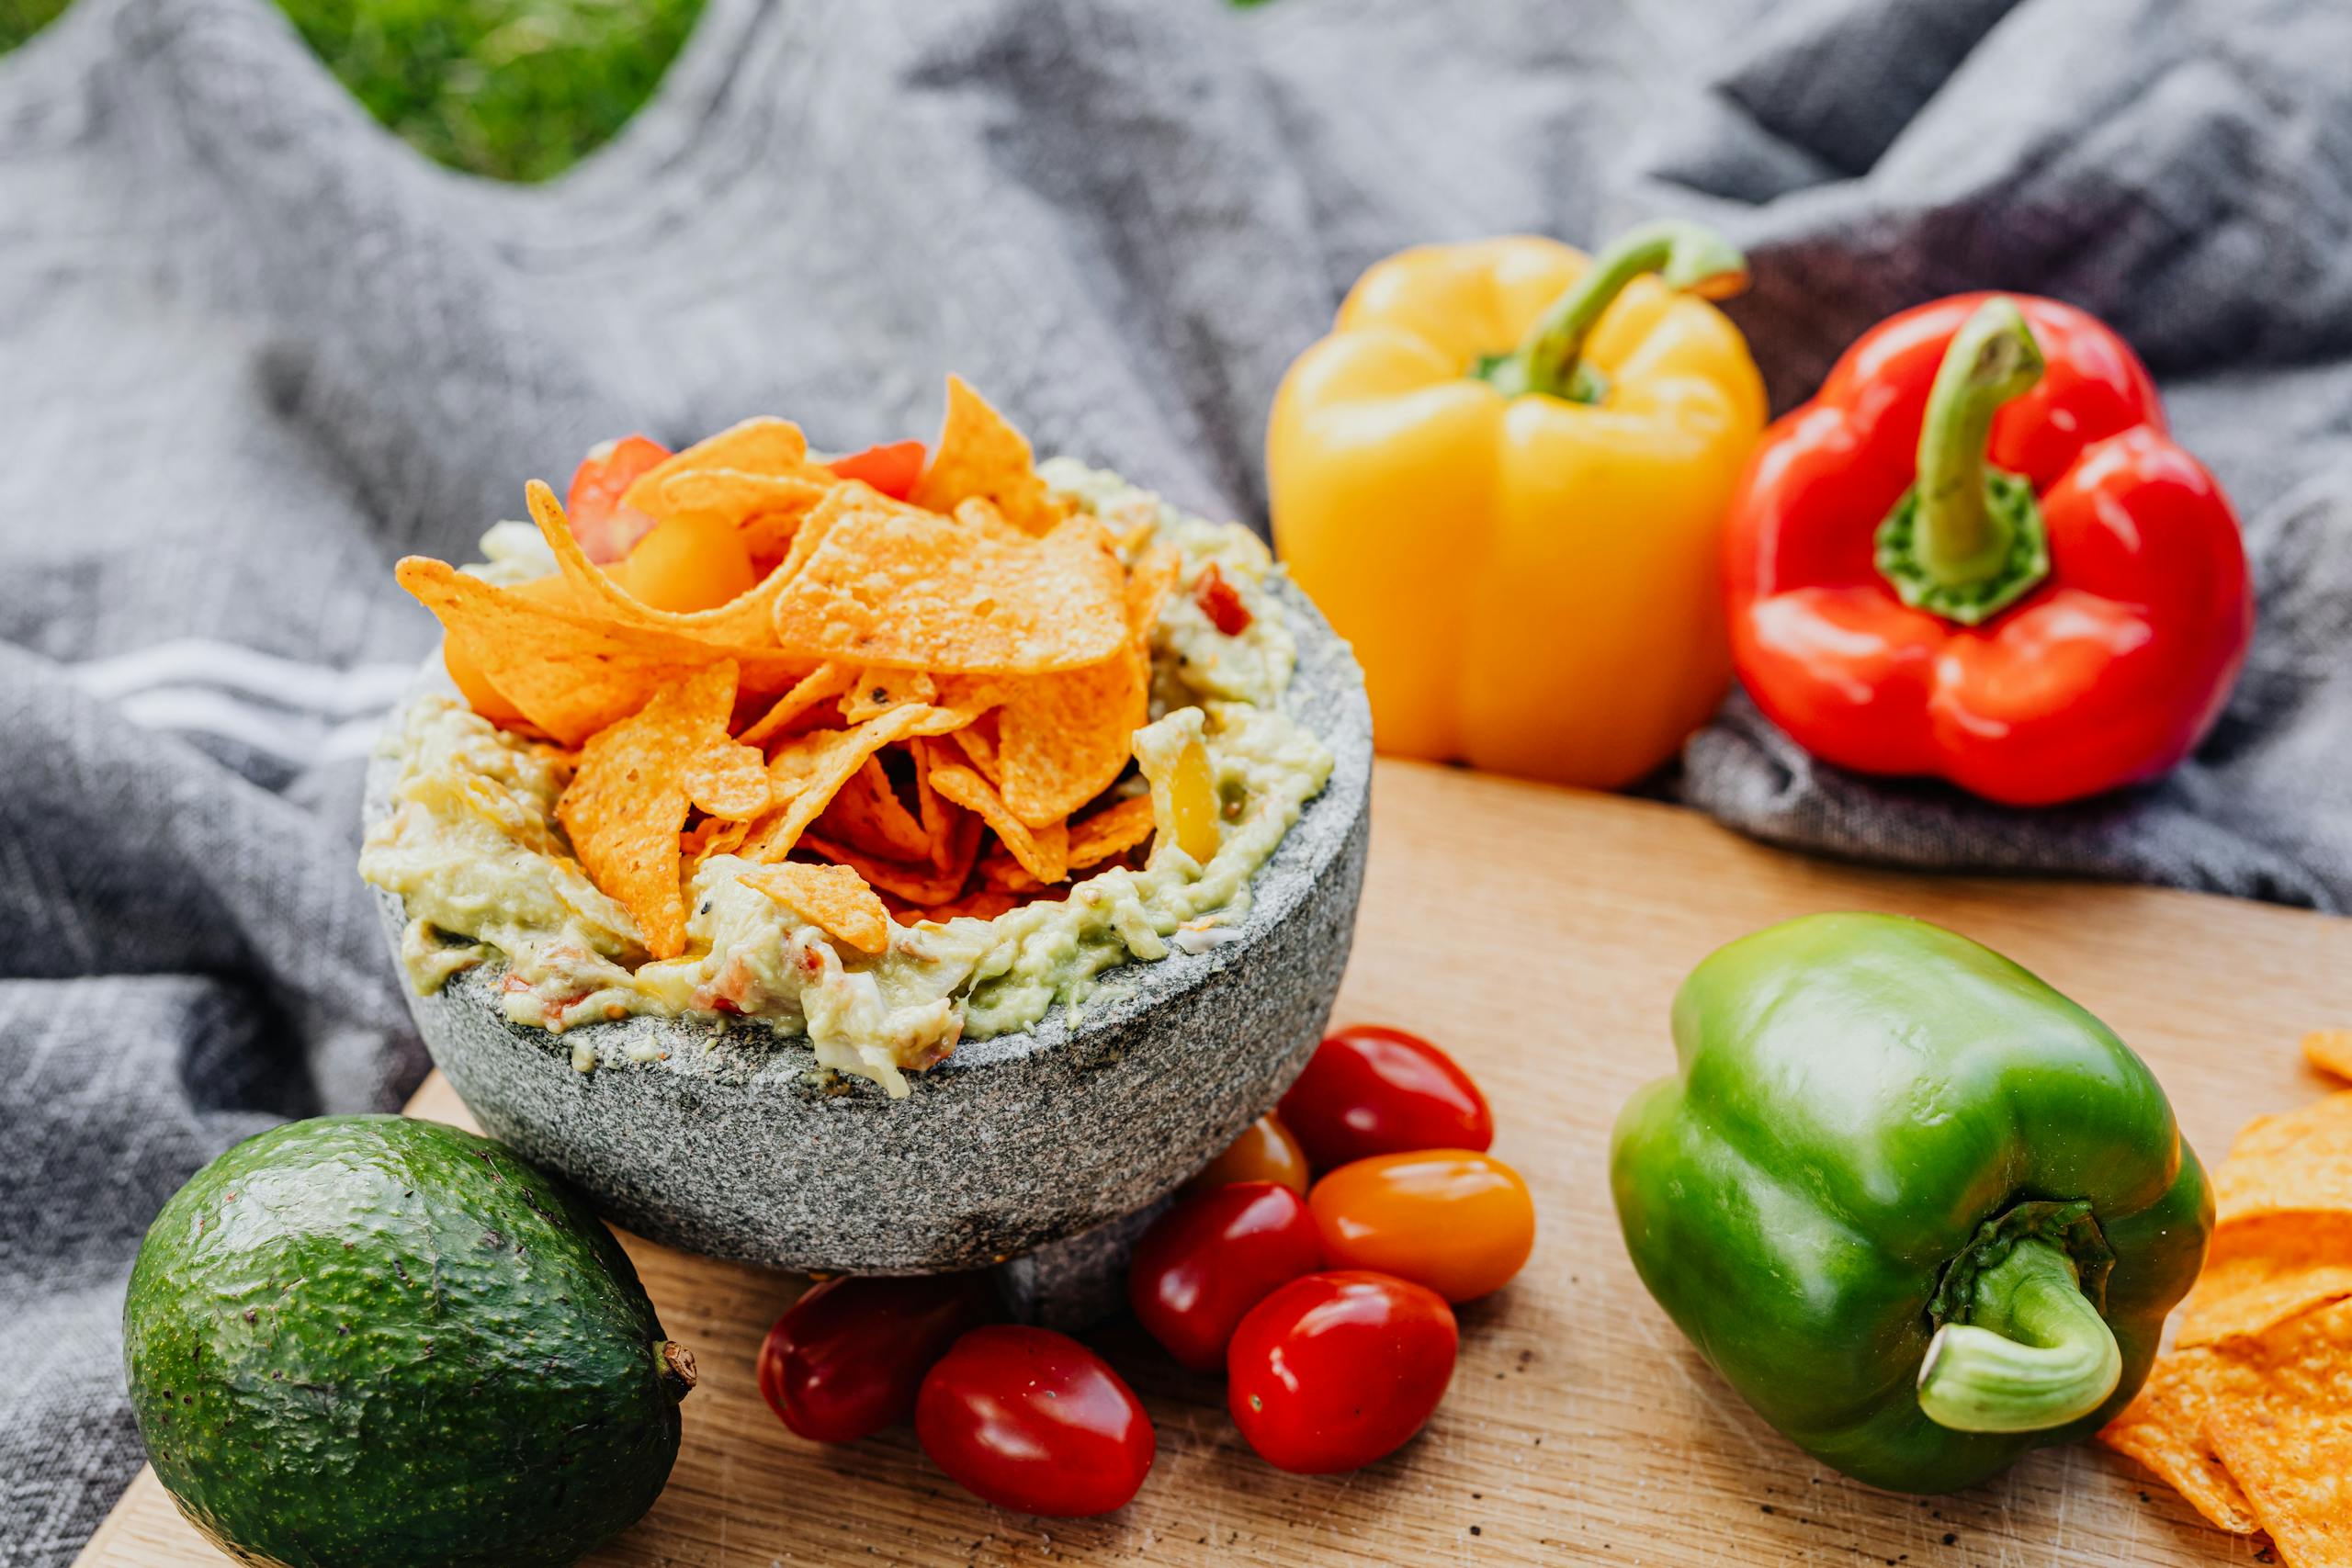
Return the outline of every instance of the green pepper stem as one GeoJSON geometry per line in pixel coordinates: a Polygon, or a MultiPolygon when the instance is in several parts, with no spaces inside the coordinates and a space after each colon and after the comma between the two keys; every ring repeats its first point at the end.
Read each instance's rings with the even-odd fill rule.
{"type": "Polygon", "coordinates": [[[1587,340],[1608,308],[1636,276],[1656,271],[1668,287],[1709,299],[1724,298],[1744,288],[1748,276],[1745,255],[1726,240],[1703,226],[1678,220],[1637,226],[1593,259],[1584,275],[1530,328],[1513,352],[1474,371],[1510,395],[1534,393],[1589,402],[1599,401],[1606,385],[1582,360],[1587,340]]]}
{"type": "Polygon", "coordinates": [[[2038,502],[2026,480],[1991,466],[1986,450],[1993,419],[2002,406],[2030,389],[2041,379],[2045,361],[2017,302],[1997,295],[1983,302],[1951,338],[1930,389],[1917,448],[1916,482],[1888,515],[1877,536],[1877,565],[1905,603],[1973,626],[2030,591],[2049,571],[2046,537],[2038,502]]]}
{"type": "Polygon", "coordinates": [[[2049,1241],[2029,1235],[2017,1241],[2003,1260],[1976,1276],[1967,1322],[1946,1322],[1931,1339],[1917,1381],[1918,1404],[1929,1419],[1951,1429],[1972,1432],[2032,1432],[2063,1426],[2097,1411],[2117,1386],[2121,1373],[2120,1351],[2111,1330],[2081,1289],[2075,1265],[2065,1252],[2049,1241]]]}

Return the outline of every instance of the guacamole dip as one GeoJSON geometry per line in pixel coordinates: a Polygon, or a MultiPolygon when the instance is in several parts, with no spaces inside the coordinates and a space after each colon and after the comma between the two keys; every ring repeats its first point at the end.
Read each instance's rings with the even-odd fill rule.
{"type": "MultiPolygon", "coordinates": [[[[1178,557],[1177,581],[1150,629],[1150,721],[1134,736],[1135,768],[1109,794],[1150,796],[1157,829],[1139,864],[1132,855],[994,917],[891,921],[887,950],[872,954],[844,945],[773,895],[738,881],[752,863],[718,852],[689,872],[685,952],[653,960],[629,912],[590,880],[557,825],[556,809],[573,766],[569,753],[497,728],[453,695],[425,694],[412,703],[396,743],[401,765],[389,812],[368,833],[359,863],[364,878],[404,900],[403,965],[421,994],[473,964],[503,962],[496,998],[510,1021],[556,1032],[639,1013],[690,1018],[731,1029],[747,1020],[808,1041],[821,1069],[869,1078],[897,1098],[909,1092],[905,1076],[944,1059],[959,1042],[1030,1028],[1057,1002],[1078,1010],[1113,969],[1228,941],[1250,905],[1251,879],[1331,773],[1330,752],[1283,710],[1295,649],[1268,581],[1276,570],[1262,544],[1244,528],[1191,518],[1111,474],[1058,458],[1037,469],[1057,497],[1102,519],[1129,555],[1158,544],[1178,557]],[[1182,832],[1170,828],[1190,793],[1196,816],[1182,832]]],[[[482,577],[514,582],[550,570],[537,535],[503,524],[485,537],[482,577]]],[[[584,1072],[600,1065],[592,1033],[574,1044],[573,1064],[584,1072]]]]}

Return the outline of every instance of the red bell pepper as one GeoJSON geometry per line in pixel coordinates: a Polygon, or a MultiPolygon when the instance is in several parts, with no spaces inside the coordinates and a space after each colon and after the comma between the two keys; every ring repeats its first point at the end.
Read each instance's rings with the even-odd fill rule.
{"type": "Polygon", "coordinates": [[[2152,380],[2124,342],[2088,314],[2049,299],[1969,294],[1924,305],[1887,321],[1848,349],[1815,399],[1768,430],[1736,494],[1726,534],[1726,588],[1735,667],[1763,712],[1818,758],[1877,774],[1939,776],[1994,801],[2027,807],[2078,798],[2159,775],[2188,755],[2220,715],[2250,641],[2255,610],[2237,518],[2211,475],[2168,437],[2152,380]]]}

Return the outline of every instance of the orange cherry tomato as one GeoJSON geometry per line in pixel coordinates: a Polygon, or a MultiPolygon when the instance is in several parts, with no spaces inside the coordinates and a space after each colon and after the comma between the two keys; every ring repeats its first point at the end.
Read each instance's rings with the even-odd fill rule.
{"type": "Polygon", "coordinates": [[[1285,1187],[1304,1198],[1309,1190],[1310,1181],[1306,1158],[1297,1141],[1272,1111],[1250,1123],[1237,1140],[1192,1178],[1183,1190],[1189,1195],[1197,1195],[1236,1183],[1259,1180],[1271,1181],[1285,1187]]]}
{"type": "Polygon", "coordinates": [[[1373,1156],[1337,1168],[1315,1185],[1309,1199],[1327,1268],[1381,1271],[1424,1285],[1454,1303],[1473,1300],[1500,1289],[1521,1269],[1532,1249],[1536,1218],[1528,1187],[1510,1167],[1489,1155],[1470,1150],[1442,1149],[1373,1156]]]}
{"type": "MultiPolygon", "coordinates": [[[[444,641],[444,661],[451,679],[475,713],[496,725],[506,726],[519,722],[523,716],[486,678],[476,664],[455,644],[444,641]]],[[[514,586],[512,591],[526,597],[569,608],[576,603],[571,589],[560,574],[552,573],[514,586]]]]}
{"type": "Polygon", "coordinates": [[[607,571],[637,600],[654,608],[683,613],[716,607],[753,588],[759,581],[739,532],[732,524],[675,518],[655,526],[633,546],[625,559],[607,571]]]}

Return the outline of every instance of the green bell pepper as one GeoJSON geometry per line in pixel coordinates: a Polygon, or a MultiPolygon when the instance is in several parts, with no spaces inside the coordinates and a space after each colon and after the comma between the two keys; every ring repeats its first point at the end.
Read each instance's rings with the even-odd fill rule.
{"type": "Polygon", "coordinates": [[[1641,1089],[1620,1114],[1611,1148],[1613,1194],[1628,1250],[1645,1284],[1705,1357],[1765,1419],[1816,1458],[1859,1480],[1893,1490],[1934,1494],[1974,1484],[2035,1448],[2086,1437],[2127,1404],[2147,1375],[2165,1315],[2198,1276],[2212,1224],[2213,1200],[2163,1091],[2146,1066],[2107,1026],[2018,965],[1957,934],[1913,919],[1832,913],[1782,923],[1719,949],[1685,979],[1672,1008],[1679,1074],[1641,1089]]]}

